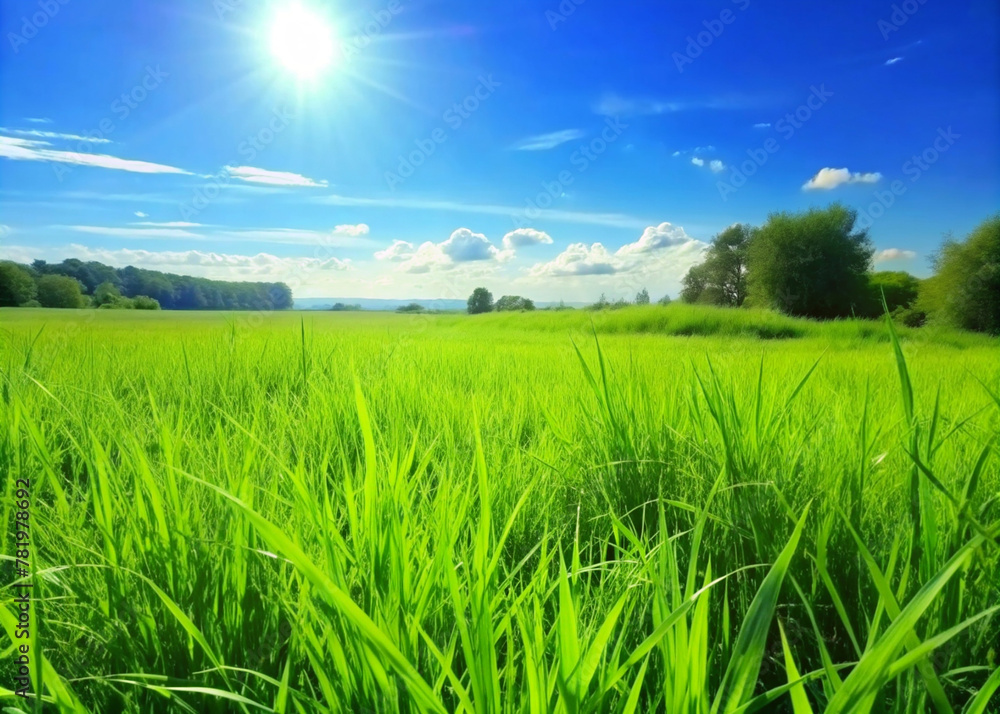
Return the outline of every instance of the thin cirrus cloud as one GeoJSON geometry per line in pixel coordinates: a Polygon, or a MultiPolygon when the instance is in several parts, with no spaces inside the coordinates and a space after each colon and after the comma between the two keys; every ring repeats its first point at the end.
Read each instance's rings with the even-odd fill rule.
{"type": "Polygon", "coordinates": [[[883,176],[877,172],[862,173],[856,172],[852,173],[846,168],[835,169],[831,168],[823,168],[802,186],[803,190],[830,190],[842,185],[859,183],[868,184],[877,183],[883,176]]]}
{"type": "MultiPolygon", "coordinates": [[[[513,206],[463,203],[455,201],[395,198],[380,198],[352,197],[340,195],[330,195],[317,199],[320,203],[339,206],[370,207],[422,210],[503,216],[508,218],[524,216],[526,211],[524,206],[513,206]]],[[[649,225],[649,221],[641,218],[618,213],[598,213],[582,211],[569,211],[554,209],[539,209],[533,212],[532,219],[615,227],[640,229],[649,225]]]]}
{"type": "Polygon", "coordinates": [[[911,260],[917,256],[916,251],[894,248],[890,248],[879,251],[874,257],[874,261],[877,263],[899,260],[911,260]]]}
{"type": "Polygon", "coordinates": [[[93,144],[105,144],[112,143],[109,139],[98,137],[89,137],[76,134],[47,131],[32,129],[18,129],[0,128],[0,132],[17,136],[22,136],[43,139],[53,139],[57,140],[87,142],[93,144]]]}
{"type": "Polygon", "coordinates": [[[525,138],[519,141],[512,146],[512,150],[523,151],[539,151],[550,150],[568,142],[582,138],[586,134],[582,131],[577,129],[568,129],[525,138]]]}
{"type": "Polygon", "coordinates": [[[370,230],[368,224],[340,225],[329,231],[281,228],[231,229],[192,230],[208,228],[199,223],[179,222],[144,222],[135,224],[131,227],[113,227],[78,225],[64,227],[71,231],[130,240],[179,240],[209,242],[254,243],[308,246],[346,247],[356,246],[359,239],[367,235],[370,230]]]}
{"type": "Polygon", "coordinates": [[[754,107],[775,102],[775,97],[734,93],[702,98],[697,98],[680,101],[645,97],[626,97],[616,93],[605,93],[591,107],[596,114],[609,117],[655,115],[702,109],[717,110],[728,110],[754,107]]]}
{"type": "Polygon", "coordinates": [[[119,158],[111,155],[86,153],[53,149],[49,141],[24,139],[5,136],[0,136],[0,157],[15,160],[35,161],[95,167],[145,174],[176,174],[191,175],[188,171],[175,167],[157,163],[119,158]]]}
{"type": "Polygon", "coordinates": [[[278,186],[295,187],[328,187],[326,180],[318,181],[293,172],[274,171],[260,168],[245,166],[226,166],[225,171],[234,178],[250,183],[278,186]]]}
{"type": "Polygon", "coordinates": [[[888,59],[885,63],[885,66],[890,66],[895,64],[903,60],[903,58],[901,57],[896,57],[888,59]]]}

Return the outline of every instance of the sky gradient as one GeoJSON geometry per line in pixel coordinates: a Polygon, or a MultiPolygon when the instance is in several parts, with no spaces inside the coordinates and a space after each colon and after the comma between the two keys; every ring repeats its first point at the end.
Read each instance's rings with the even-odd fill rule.
{"type": "Polygon", "coordinates": [[[465,298],[476,285],[540,300],[592,301],[598,296],[677,295],[680,279],[716,233],[735,222],[763,223],[769,213],[841,202],[858,209],[876,247],[878,267],[928,275],[930,257],[948,232],[961,237],[1000,207],[1000,67],[998,63],[1000,8],[992,0],[880,2],[848,0],[832,5],[735,0],[666,2],[581,0],[302,2],[337,31],[334,61],[310,77],[289,70],[272,51],[272,28],[298,20],[286,4],[253,0],[148,0],[141,3],[73,0],[6,0],[0,14],[0,259],[57,261],[70,257],[232,280],[286,281],[298,297],[465,298]]]}

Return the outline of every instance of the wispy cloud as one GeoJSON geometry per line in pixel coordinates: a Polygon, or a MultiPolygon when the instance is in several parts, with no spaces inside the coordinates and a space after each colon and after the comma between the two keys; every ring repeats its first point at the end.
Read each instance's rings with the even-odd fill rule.
{"type": "Polygon", "coordinates": [[[207,242],[276,244],[308,246],[346,247],[356,246],[358,239],[368,234],[370,229],[367,224],[341,225],[329,231],[282,228],[254,228],[238,229],[209,227],[194,222],[146,222],[134,224],[130,227],[119,227],[76,225],[63,227],[71,231],[131,240],[176,240],[207,242]]]}
{"type": "Polygon", "coordinates": [[[31,123],[46,124],[51,124],[52,120],[48,118],[34,118],[28,117],[23,120],[31,123]]]}
{"type": "MultiPolygon", "coordinates": [[[[474,214],[506,216],[515,219],[521,219],[525,213],[525,206],[514,206],[464,203],[455,201],[394,198],[376,198],[352,197],[334,194],[317,199],[320,203],[343,206],[422,210],[474,214]]],[[[640,228],[649,225],[649,220],[618,213],[603,213],[547,209],[532,212],[532,220],[542,220],[625,228],[640,228]]]]}
{"type": "Polygon", "coordinates": [[[748,108],[770,103],[774,98],[758,95],[750,95],[735,93],[711,97],[680,100],[644,97],[626,97],[616,93],[605,93],[592,106],[593,111],[600,115],[613,117],[626,116],[658,115],[699,109],[726,110],[748,108]]]}
{"type": "Polygon", "coordinates": [[[769,128],[771,127],[771,123],[767,122],[754,123],[753,128],[758,129],[764,129],[769,128]]]}
{"type": "Polygon", "coordinates": [[[893,57],[895,58],[888,59],[885,63],[886,66],[890,66],[895,64],[903,60],[903,57],[893,57]]]}
{"type": "Polygon", "coordinates": [[[254,167],[242,166],[234,167],[228,166],[224,169],[233,177],[249,183],[294,187],[324,187],[328,185],[326,180],[318,181],[299,174],[290,172],[274,171],[254,167]]]}
{"type": "Polygon", "coordinates": [[[879,251],[874,257],[874,262],[879,263],[898,260],[911,260],[917,256],[916,251],[892,248],[879,251]]]}
{"type": "Polygon", "coordinates": [[[520,151],[540,151],[553,149],[565,143],[582,138],[586,134],[582,131],[577,129],[568,129],[525,138],[519,141],[513,145],[512,149],[520,151]]]}
{"type": "Polygon", "coordinates": [[[118,158],[110,155],[85,153],[49,149],[50,142],[0,136],[0,157],[17,160],[50,162],[119,170],[136,173],[155,174],[178,174],[191,175],[188,171],[176,167],[150,162],[118,158]]]}
{"type": "Polygon", "coordinates": [[[703,159],[698,157],[694,157],[691,159],[691,163],[696,166],[700,167],[704,166],[705,163],[703,159]]]}
{"type": "Polygon", "coordinates": [[[857,172],[853,173],[846,168],[837,169],[829,168],[824,168],[802,186],[803,190],[830,190],[842,185],[860,183],[870,184],[878,182],[883,176],[878,172],[862,173],[857,172]]]}
{"type": "Polygon", "coordinates": [[[18,136],[24,136],[43,139],[49,139],[69,141],[76,141],[87,142],[95,144],[107,144],[112,142],[108,139],[99,137],[89,137],[76,134],[62,133],[31,129],[18,129],[0,128],[0,132],[11,134],[18,136]]]}
{"type": "Polygon", "coordinates": [[[725,167],[724,163],[720,160],[712,160],[709,165],[710,169],[714,172],[719,172],[724,171],[725,167]]]}
{"type": "Polygon", "coordinates": [[[136,217],[143,218],[147,218],[148,214],[145,213],[140,211],[137,211],[133,213],[136,217]]]}

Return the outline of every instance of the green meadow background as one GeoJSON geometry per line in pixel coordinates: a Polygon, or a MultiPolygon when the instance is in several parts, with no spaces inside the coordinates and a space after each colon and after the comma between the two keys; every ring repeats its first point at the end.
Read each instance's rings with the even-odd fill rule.
{"type": "MultiPolygon", "coordinates": [[[[0,310],[0,472],[3,476],[4,559],[11,559],[15,479],[31,480],[35,684],[43,699],[12,697],[12,674],[0,682],[3,711],[128,712],[609,712],[998,712],[1000,605],[1000,340],[928,327],[910,331],[877,321],[810,322],[761,311],[670,305],[594,313],[581,311],[456,315],[0,310]]],[[[10,575],[0,591],[4,663],[13,660],[16,613],[10,575]]]]}

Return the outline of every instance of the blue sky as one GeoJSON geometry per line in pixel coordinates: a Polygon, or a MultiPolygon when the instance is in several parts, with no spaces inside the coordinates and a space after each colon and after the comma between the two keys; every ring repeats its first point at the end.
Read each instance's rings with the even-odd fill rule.
{"type": "Polygon", "coordinates": [[[735,222],[762,223],[770,212],[842,202],[863,211],[882,267],[928,274],[928,258],[948,232],[961,236],[1000,207],[999,8],[992,0],[814,3],[511,0],[503,2],[405,0],[281,3],[256,0],[147,0],[141,3],[71,0],[5,0],[0,18],[0,257],[24,261],[73,257],[226,279],[287,281],[298,297],[465,297],[476,285],[542,300],[591,300],[600,295],[671,294],[714,234],[735,222]]]}

